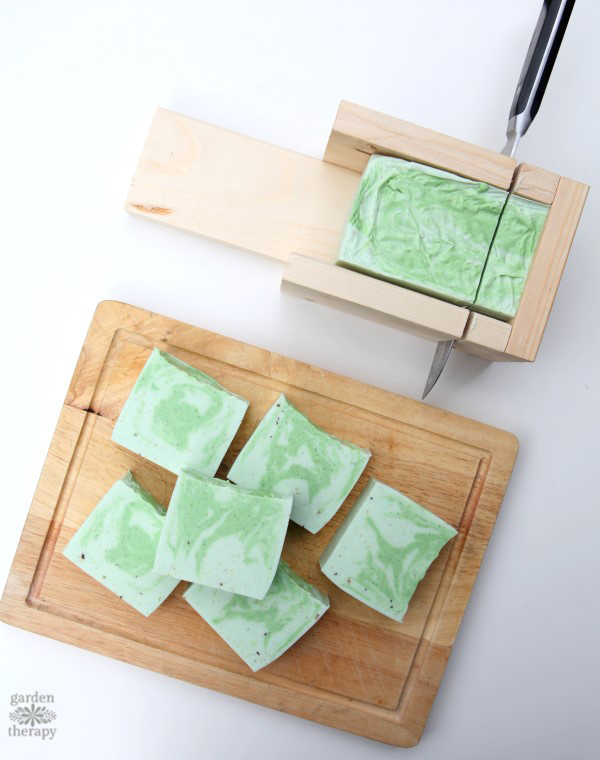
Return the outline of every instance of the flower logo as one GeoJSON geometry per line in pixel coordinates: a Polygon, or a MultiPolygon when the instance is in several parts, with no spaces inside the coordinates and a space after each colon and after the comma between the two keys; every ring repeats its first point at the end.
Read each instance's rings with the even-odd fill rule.
{"type": "Polygon", "coordinates": [[[27,725],[34,726],[40,724],[46,724],[51,722],[56,718],[56,714],[45,707],[46,706],[30,705],[32,706],[17,707],[16,711],[9,714],[9,719],[21,725],[27,725]]]}

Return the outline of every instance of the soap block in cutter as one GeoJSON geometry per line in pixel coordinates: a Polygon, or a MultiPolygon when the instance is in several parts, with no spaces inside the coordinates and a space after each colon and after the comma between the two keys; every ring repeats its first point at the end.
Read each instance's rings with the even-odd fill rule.
{"type": "Polygon", "coordinates": [[[466,179],[451,173],[394,157],[373,155],[369,160],[361,179],[342,238],[336,264],[463,306],[473,303],[500,214],[507,196],[506,192],[485,183],[466,179]]]}
{"type": "Polygon", "coordinates": [[[525,284],[530,265],[533,259],[545,222],[549,209],[548,205],[511,194],[503,211],[472,309],[501,320],[508,320],[515,317],[525,284]]]}

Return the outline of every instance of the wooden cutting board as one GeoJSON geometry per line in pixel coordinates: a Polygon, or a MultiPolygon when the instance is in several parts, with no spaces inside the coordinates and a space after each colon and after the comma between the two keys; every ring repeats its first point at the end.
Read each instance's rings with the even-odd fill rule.
{"type": "Polygon", "coordinates": [[[24,528],[0,606],[0,618],[14,625],[242,698],[398,746],[410,746],[419,742],[513,467],[518,445],[513,435],[362,383],[122,303],[102,302],[96,310],[70,386],[24,528]],[[168,504],[175,476],[110,442],[112,427],[152,347],[156,345],[204,371],[251,401],[247,416],[218,474],[222,477],[263,414],[281,391],[324,429],[372,450],[373,456],[363,476],[335,518],[316,536],[291,523],[283,555],[295,570],[330,596],[331,607],[322,620],[275,663],[254,674],[181,598],[185,583],[147,620],[62,557],[62,549],[104,493],[128,469],[162,504],[168,504]],[[460,534],[445,548],[417,589],[403,624],[387,619],[336,588],[320,571],[317,559],[371,474],[404,492],[456,527],[460,534]]]}

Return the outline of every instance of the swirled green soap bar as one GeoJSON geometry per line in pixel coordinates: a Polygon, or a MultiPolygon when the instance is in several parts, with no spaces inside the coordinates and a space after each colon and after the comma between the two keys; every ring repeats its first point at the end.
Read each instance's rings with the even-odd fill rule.
{"type": "Polygon", "coordinates": [[[153,572],[154,556],[165,518],[165,509],[136,482],[131,473],[127,473],[124,477],[117,481],[96,506],[64,549],[63,554],[77,566],[144,615],[148,616],[162,603],[178,584],[179,580],[153,572]]]}
{"type": "Polygon", "coordinates": [[[276,571],[289,521],[292,498],[255,493],[222,480],[212,479],[184,469],[178,477],[168,509],[164,528],[158,544],[154,566],[155,572],[258,599],[262,599],[268,591],[276,571]]]}
{"type": "Polygon", "coordinates": [[[402,621],[413,593],[429,567],[446,543],[457,534],[456,530],[432,513],[393,488],[372,478],[321,556],[320,563],[323,573],[337,586],[360,601],[394,620],[402,621]]]}
{"type": "Polygon", "coordinates": [[[316,533],[331,519],[348,495],[363,471],[371,455],[369,451],[327,433],[312,423],[281,395],[262,420],[238,456],[228,474],[228,479],[244,487],[281,496],[293,496],[291,519],[311,532],[316,533]]]}
{"type": "Polygon", "coordinates": [[[511,319],[516,315],[530,265],[536,250],[549,209],[547,205],[511,194],[507,202],[499,224],[485,268],[474,305],[473,310],[504,320],[511,319]]]}
{"type": "Polygon", "coordinates": [[[280,561],[274,580],[264,599],[258,600],[194,584],[190,586],[184,594],[185,599],[246,663],[254,672],[276,660],[316,623],[329,607],[329,598],[300,577],[284,562],[280,561]]]}
{"type": "Polygon", "coordinates": [[[360,182],[342,238],[337,264],[464,306],[473,304],[494,232],[508,193],[485,183],[469,180],[442,170],[392,157],[373,155],[369,160],[360,182]]]}
{"type": "Polygon", "coordinates": [[[112,441],[177,474],[184,467],[190,467],[209,476],[214,475],[241,423],[248,405],[248,401],[228,391],[211,377],[167,353],[154,349],[141,372],[121,412],[113,431],[112,441]]]}

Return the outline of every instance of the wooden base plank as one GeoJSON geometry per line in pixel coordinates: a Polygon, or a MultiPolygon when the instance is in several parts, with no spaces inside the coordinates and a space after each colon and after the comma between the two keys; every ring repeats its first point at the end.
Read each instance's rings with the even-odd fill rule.
{"type": "Polygon", "coordinates": [[[0,618],[14,625],[144,667],[354,733],[399,746],[413,746],[421,736],[510,476],[518,446],[511,434],[263,350],[125,304],[105,302],[98,307],[79,359],[20,541],[0,605],[0,618]],[[61,551],[104,493],[127,469],[161,502],[167,505],[175,476],[110,442],[113,425],[152,347],[167,350],[209,374],[251,401],[248,414],[218,474],[222,477],[267,408],[282,391],[318,424],[336,434],[370,447],[374,455],[363,477],[336,517],[316,536],[290,524],[283,555],[296,571],[330,595],[331,607],[323,619],[281,658],[254,674],[182,598],[183,583],[150,618],[143,617],[64,558],[61,551]],[[319,571],[318,558],[370,475],[378,476],[425,505],[457,528],[459,534],[443,551],[419,585],[403,624],[392,621],[339,590],[319,571]]]}
{"type": "Polygon", "coordinates": [[[270,258],[287,262],[290,252],[295,251],[323,260],[334,260],[341,233],[360,177],[355,172],[160,108],[156,112],[124,207],[131,214],[203,236],[270,258]]]}

